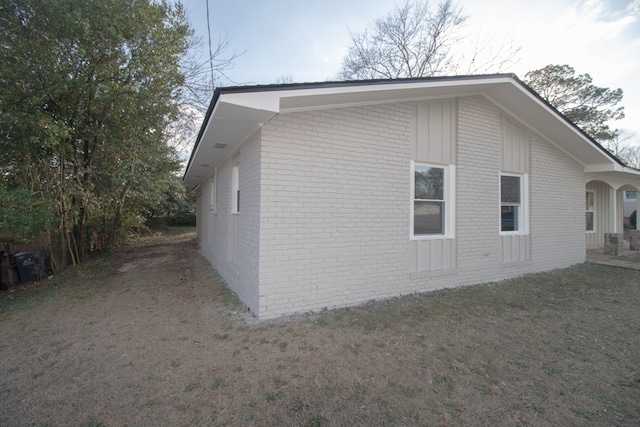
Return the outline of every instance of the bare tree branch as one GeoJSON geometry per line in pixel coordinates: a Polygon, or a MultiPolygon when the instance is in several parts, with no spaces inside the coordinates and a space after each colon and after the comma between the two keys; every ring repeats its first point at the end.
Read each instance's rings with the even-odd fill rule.
{"type": "Polygon", "coordinates": [[[433,10],[427,0],[405,0],[404,4],[396,7],[391,13],[374,21],[373,25],[361,32],[351,32],[351,44],[336,78],[346,80],[356,79],[397,78],[406,78],[432,76],[448,74],[458,74],[461,69],[467,74],[482,72],[500,72],[517,61],[520,48],[514,46],[512,38],[508,43],[502,41],[498,44],[494,38],[481,41],[479,36],[473,44],[463,36],[461,30],[467,18],[460,7],[451,0],[442,0],[433,10]]]}
{"type": "Polygon", "coordinates": [[[450,49],[457,42],[456,29],[462,25],[466,19],[461,10],[452,0],[446,0],[440,3],[435,11],[431,10],[427,1],[406,1],[402,6],[398,6],[387,16],[377,19],[371,27],[361,32],[351,33],[351,45],[338,76],[341,79],[403,78],[442,74],[451,70],[451,58],[450,49]]]}
{"type": "Polygon", "coordinates": [[[181,103],[187,105],[200,111],[205,112],[215,88],[214,85],[219,85],[222,81],[233,82],[226,73],[233,69],[236,60],[245,53],[245,51],[239,52],[234,51],[228,52],[230,45],[230,39],[226,33],[220,37],[211,54],[203,58],[200,49],[202,41],[193,37],[190,41],[190,52],[183,61],[182,65],[185,78],[181,103]],[[211,79],[211,70],[213,70],[214,75],[211,79]]]}

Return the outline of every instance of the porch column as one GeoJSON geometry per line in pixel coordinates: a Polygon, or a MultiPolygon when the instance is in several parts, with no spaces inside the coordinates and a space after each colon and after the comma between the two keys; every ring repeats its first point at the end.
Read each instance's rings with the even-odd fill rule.
{"type": "Polygon", "coordinates": [[[629,229],[629,244],[630,250],[635,251],[640,251],[640,225],[638,219],[638,214],[640,214],[640,191],[636,191],[636,207],[635,205],[636,222],[635,227],[629,229]]]}
{"type": "Polygon", "coordinates": [[[640,213],[640,191],[636,191],[636,224],[635,228],[636,230],[640,230],[640,221],[638,221],[638,216],[640,213]]]}
{"type": "Polygon", "coordinates": [[[609,227],[610,233],[618,233],[618,227],[617,229],[618,220],[617,215],[618,217],[617,199],[618,191],[612,187],[609,193],[610,197],[609,205],[610,209],[610,222],[609,227]]]}

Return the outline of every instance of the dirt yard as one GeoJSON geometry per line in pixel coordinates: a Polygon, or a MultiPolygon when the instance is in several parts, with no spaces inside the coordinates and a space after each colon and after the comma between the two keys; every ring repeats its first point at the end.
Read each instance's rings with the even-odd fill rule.
{"type": "Polygon", "coordinates": [[[590,265],[499,283],[418,295],[266,323],[252,321],[197,250],[193,234],[155,238],[95,259],[46,283],[0,294],[0,426],[165,426],[224,425],[289,426],[454,425],[531,426],[585,425],[640,426],[640,272],[590,265]]]}

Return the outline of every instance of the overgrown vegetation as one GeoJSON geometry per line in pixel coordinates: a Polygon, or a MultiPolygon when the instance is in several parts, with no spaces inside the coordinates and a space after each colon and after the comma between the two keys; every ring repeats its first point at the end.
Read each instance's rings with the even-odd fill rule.
{"type": "Polygon", "coordinates": [[[148,218],[158,214],[167,215],[184,207],[185,189],[175,173],[181,168],[180,161],[170,143],[170,125],[179,121],[186,77],[183,60],[190,47],[192,33],[181,4],[148,0],[0,0],[0,183],[0,227],[13,238],[23,240],[45,235],[50,245],[54,269],[82,261],[89,253],[101,249],[142,226],[148,218]]]}
{"type": "Polygon", "coordinates": [[[43,231],[48,230],[54,225],[55,207],[55,202],[49,199],[40,197],[28,190],[23,188],[17,188],[10,191],[0,185],[0,224],[4,229],[3,233],[7,234],[15,239],[25,241],[37,238],[43,231]]]}

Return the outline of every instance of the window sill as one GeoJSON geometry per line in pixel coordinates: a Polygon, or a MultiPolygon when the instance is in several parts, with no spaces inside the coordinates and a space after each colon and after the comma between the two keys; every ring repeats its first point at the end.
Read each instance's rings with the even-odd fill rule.
{"type": "Polygon", "coordinates": [[[440,240],[451,239],[455,238],[455,236],[447,235],[425,235],[423,236],[412,236],[411,235],[410,240],[414,241],[429,240],[440,240]]]}
{"type": "Polygon", "coordinates": [[[500,237],[501,236],[526,236],[530,234],[527,232],[518,232],[520,231],[512,232],[502,232],[503,231],[499,232],[500,237]]]}

